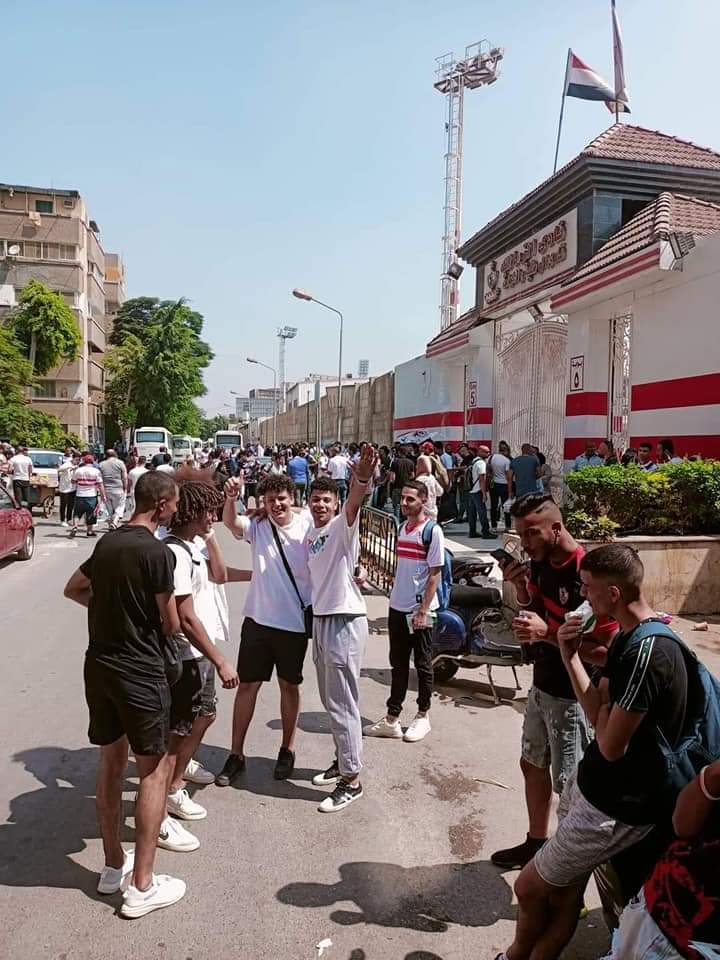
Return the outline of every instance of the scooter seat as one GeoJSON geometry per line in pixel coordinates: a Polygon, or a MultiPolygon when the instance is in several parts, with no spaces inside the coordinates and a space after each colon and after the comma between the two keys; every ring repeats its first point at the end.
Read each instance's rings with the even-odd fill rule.
{"type": "Polygon", "coordinates": [[[455,584],[451,587],[450,596],[450,606],[465,610],[474,609],[478,610],[486,607],[502,607],[502,597],[500,591],[495,587],[465,586],[455,584]]]}

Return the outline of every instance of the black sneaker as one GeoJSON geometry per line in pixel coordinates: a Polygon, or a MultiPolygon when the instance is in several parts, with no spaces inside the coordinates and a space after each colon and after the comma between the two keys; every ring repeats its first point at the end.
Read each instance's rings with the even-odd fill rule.
{"type": "Polygon", "coordinates": [[[75,538],[77,534],[77,530],[76,528],[72,528],[69,532],[69,538],[71,538],[71,539],[75,538]]]}
{"type": "Polygon", "coordinates": [[[342,809],[363,795],[363,789],[360,782],[353,786],[348,783],[344,780],[340,779],[332,793],[322,801],[318,807],[318,812],[335,812],[342,809]]]}
{"type": "Polygon", "coordinates": [[[337,783],[340,778],[340,773],[337,761],[334,761],[328,769],[323,772],[318,774],[313,778],[312,783],[317,786],[331,785],[337,783]]]}
{"type": "Polygon", "coordinates": [[[87,533],[87,537],[90,538],[96,537],[97,533],[93,530],[88,530],[87,533]]]}
{"type": "Polygon", "coordinates": [[[281,747],[278,756],[276,765],[274,771],[274,780],[284,780],[289,778],[294,770],[295,760],[295,753],[284,747],[281,747]]]}
{"type": "Polygon", "coordinates": [[[232,784],[235,779],[245,770],[245,757],[230,753],[228,756],[222,769],[215,778],[215,784],[220,787],[226,787],[232,784]]]}
{"type": "Polygon", "coordinates": [[[520,845],[495,852],[491,856],[491,862],[495,865],[507,869],[522,869],[526,864],[532,860],[534,856],[547,840],[541,839],[531,838],[528,833],[525,841],[520,845]]]}

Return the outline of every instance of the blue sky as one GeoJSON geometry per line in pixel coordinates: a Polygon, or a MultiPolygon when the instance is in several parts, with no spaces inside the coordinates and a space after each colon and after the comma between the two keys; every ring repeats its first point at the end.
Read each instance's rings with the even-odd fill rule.
{"type": "MultiPolygon", "coordinates": [[[[336,370],[337,324],[334,315],[290,297],[293,286],[302,286],[345,312],[345,370],[356,372],[359,358],[368,357],[375,374],[424,351],[424,343],[437,331],[443,194],[444,98],[433,90],[435,58],[485,37],[506,48],[502,77],[493,87],[470,94],[466,102],[464,233],[466,237],[550,173],[567,46],[609,80],[612,74],[609,0],[506,0],[502,2],[406,0],[305,0],[171,2],[167,0],[7,0],[2,6],[3,82],[0,94],[0,181],[79,189],[101,227],[104,246],[125,256],[129,295],[186,296],[206,317],[206,335],[218,357],[207,374],[206,410],[225,413],[230,391],[269,384],[271,375],[245,364],[247,354],[274,365],[277,355],[276,327],[289,323],[300,330],[288,349],[288,379],[336,370]]],[[[715,95],[720,4],[707,0],[619,0],[633,122],[720,149],[720,118],[715,95]]],[[[610,123],[603,105],[568,100],[560,161],[565,162],[610,123]]],[[[466,273],[462,307],[472,304],[472,278],[466,273]]]]}

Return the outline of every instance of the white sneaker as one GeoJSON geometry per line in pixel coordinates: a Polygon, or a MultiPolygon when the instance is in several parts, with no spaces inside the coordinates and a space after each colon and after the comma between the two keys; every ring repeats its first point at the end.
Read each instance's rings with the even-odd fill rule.
{"type": "Polygon", "coordinates": [[[69,525],[67,521],[62,521],[61,524],[62,527],[67,528],[69,527],[69,525]]]}
{"type": "Polygon", "coordinates": [[[168,794],[167,805],[167,810],[169,814],[184,820],[199,820],[207,818],[207,810],[191,798],[187,790],[181,788],[175,793],[168,794]]]}
{"type": "Polygon", "coordinates": [[[123,896],[124,902],[120,911],[121,915],[128,918],[138,918],[154,911],[173,904],[182,899],[186,892],[186,885],[184,881],[165,875],[153,875],[151,886],[145,891],[140,891],[134,885],[129,885],[123,896]]]}
{"type": "Polygon", "coordinates": [[[122,868],[115,868],[105,865],[101,872],[97,887],[98,893],[105,895],[113,894],[124,888],[131,877],[134,865],[134,850],[124,851],[124,862],[122,868]]]}
{"type": "Polygon", "coordinates": [[[201,763],[191,758],[186,767],[183,777],[184,780],[201,785],[208,785],[214,783],[215,775],[204,767],[201,763]]]}
{"type": "Polygon", "coordinates": [[[402,739],[403,735],[401,725],[399,719],[392,723],[387,721],[387,717],[383,717],[375,723],[363,729],[363,736],[399,739],[402,739]]]}
{"type": "Polygon", "coordinates": [[[175,852],[191,852],[199,848],[200,844],[199,839],[185,828],[176,820],[168,816],[161,823],[157,844],[160,847],[175,852]]]}
{"type": "Polygon", "coordinates": [[[417,715],[407,729],[404,736],[405,742],[416,742],[421,740],[431,731],[430,719],[426,716],[417,715]]]}

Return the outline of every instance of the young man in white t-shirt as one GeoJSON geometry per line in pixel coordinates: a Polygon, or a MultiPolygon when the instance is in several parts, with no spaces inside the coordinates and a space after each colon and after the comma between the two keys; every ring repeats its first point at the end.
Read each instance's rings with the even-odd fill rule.
{"type": "Polygon", "coordinates": [[[359,705],[359,679],[363,653],[368,634],[367,613],[365,601],[354,578],[359,558],[359,519],[363,499],[369,493],[377,462],[375,450],[368,443],[353,469],[351,486],[347,501],[338,515],[339,497],[336,482],[329,477],[319,478],[311,484],[309,503],[313,524],[307,538],[313,609],[313,656],[316,666],[320,698],[328,714],[337,757],[327,770],[312,779],[315,785],[335,784],[334,790],[318,807],[321,812],[337,812],[363,795],[359,775],[362,765],[362,729],[359,705]]]}
{"type": "Polygon", "coordinates": [[[341,506],[348,497],[348,477],[351,465],[348,457],[342,455],[339,447],[334,447],[327,466],[327,475],[336,483],[341,506]]]}
{"type": "MultiPolygon", "coordinates": [[[[213,782],[214,777],[195,761],[188,771],[193,755],[199,746],[205,733],[215,718],[215,669],[219,674],[224,687],[229,689],[238,686],[237,672],[216,648],[216,642],[223,637],[223,627],[219,620],[213,582],[224,583],[227,579],[225,564],[214,536],[213,524],[223,501],[222,495],[212,483],[205,480],[184,478],[181,473],[178,477],[179,497],[171,534],[164,541],[175,557],[174,592],[181,631],[176,637],[178,651],[183,662],[182,676],[171,689],[171,732],[169,754],[175,758],[174,771],[169,786],[167,809],[169,814],[182,820],[198,820],[207,817],[207,810],[191,798],[182,783],[185,778],[201,783],[213,782]]],[[[159,845],[168,849],[184,851],[198,848],[199,840],[167,817],[161,827],[159,845]]]]}
{"type": "Polygon", "coordinates": [[[438,607],[437,593],[444,561],[445,542],[442,528],[426,515],[426,487],[420,480],[407,482],[403,487],[401,497],[401,511],[406,520],[400,527],[397,540],[397,565],[390,601],[388,622],[392,676],[390,697],[387,702],[387,715],[365,730],[365,735],[398,739],[403,738],[400,717],[408,687],[410,657],[412,653],[418,680],[418,713],[404,734],[405,742],[421,741],[430,731],[429,711],[433,689],[432,628],[429,613],[438,607]],[[429,542],[425,533],[428,522],[432,524],[429,542]]]}
{"type": "Polygon", "coordinates": [[[486,539],[493,538],[497,534],[492,534],[489,527],[486,500],[489,488],[487,473],[487,462],[490,452],[488,446],[480,445],[471,464],[471,474],[472,484],[468,504],[469,538],[477,538],[481,536],[486,539]],[[479,517],[482,530],[481,535],[477,533],[477,521],[479,517]]]}
{"type": "Polygon", "coordinates": [[[88,538],[96,536],[94,527],[97,522],[97,511],[100,502],[106,503],[106,498],[101,471],[94,465],[94,457],[92,453],[84,452],[81,458],[81,465],[73,472],[72,479],[76,489],[72,525],[69,534],[70,538],[74,538],[77,533],[80,519],[85,519],[88,538]]]}
{"type": "Polygon", "coordinates": [[[29,493],[30,481],[33,471],[34,466],[32,460],[27,454],[27,448],[23,446],[19,446],[15,454],[8,461],[11,474],[13,493],[20,506],[25,502],[29,507],[29,493]]]}
{"type": "Polygon", "coordinates": [[[275,668],[280,689],[280,708],[283,734],[274,774],[276,779],[287,779],[293,772],[295,761],[294,745],[300,708],[300,687],[308,640],[304,611],[311,603],[311,589],[307,558],[306,539],[313,522],[306,510],[298,514],[293,511],[295,484],[289,476],[284,474],[265,477],[257,489],[264,499],[264,512],[256,517],[237,514],[236,502],[242,491],[242,478],[230,478],[225,482],[223,521],[236,538],[245,540],[251,546],[253,561],[253,576],[245,605],[238,661],[239,684],[235,700],[231,751],[215,782],[219,786],[229,786],[245,769],[244,744],[261,685],[269,681],[275,668]],[[283,553],[293,576],[292,581],[283,562],[283,553]]]}

